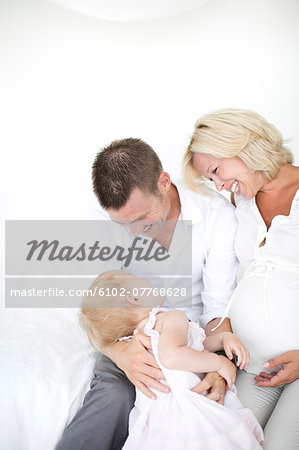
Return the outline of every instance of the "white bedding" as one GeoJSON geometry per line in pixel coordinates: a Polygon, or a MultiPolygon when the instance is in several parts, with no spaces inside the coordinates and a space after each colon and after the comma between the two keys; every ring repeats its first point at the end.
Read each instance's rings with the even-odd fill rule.
{"type": "Polygon", "coordinates": [[[7,450],[53,450],[65,427],[70,421],[81,404],[92,377],[96,356],[84,332],[78,324],[77,309],[11,309],[1,311],[0,320],[0,448],[7,450]]]}

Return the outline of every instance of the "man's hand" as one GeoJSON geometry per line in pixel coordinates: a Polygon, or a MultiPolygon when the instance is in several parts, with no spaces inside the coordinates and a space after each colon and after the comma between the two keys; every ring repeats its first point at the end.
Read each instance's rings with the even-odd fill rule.
{"type": "Polygon", "coordinates": [[[224,403],[224,397],[226,390],[226,384],[224,379],[216,372],[210,372],[203,378],[201,382],[192,389],[192,391],[201,394],[206,391],[208,391],[208,395],[206,397],[219,403],[223,405],[224,403]]]}
{"type": "Polygon", "coordinates": [[[148,388],[153,388],[164,393],[170,393],[170,388],[157,381],[158,380],[165,379],[162,372],[157,364],[153,355],[145,349],[151,349],[150,338],[141,333],[137,333],[132,340],[126,343],[126,347],[117,355],[116,361],[115,361],[119,368],[123,370],[128,378],[143,394],[152,399],[156,399],[156,395],[148,388]]]}
{"type": "Polygon", "coordinates": [[[294,351],[289,351],[266,362],[263,366],[267,369],[271,369],[276,367],[282,364],[282,368],[276,372],[268,373],[262,372],[257,376],[255,377],[256,385],[264,387],[274,387],[281,386],[285,384],[289,384],[299,378],[299,350],[292,350],[294,351]]]}

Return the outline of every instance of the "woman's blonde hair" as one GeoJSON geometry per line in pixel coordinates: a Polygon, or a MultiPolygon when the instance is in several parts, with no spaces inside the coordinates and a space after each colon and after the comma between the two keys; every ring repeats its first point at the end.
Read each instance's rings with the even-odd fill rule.
{"type": "MultiPolygon", "coordinates": [[[[108,271],[98,276],[93,282],[89,288],[89,292],[93,293],[84,297],[79,315],[79,319],[81,324],[85,330],[91,343],[96,350],[101,352],[108,346],[115,342],[122,337],[132,335],[137,326],[140,321],[140,314],[136,313],[136,308],[130,307],[126,301],[124,296],[116,295],[111,295],[113,289],[118,289],[118,294],[120,293],[119,289],[123,287],[122,276],[114,271],[108,271]]],[[[128,274],[123,275],[128,277],[128,274]]]]}
{"type": "Polygon", "coordinates": [[[231,158],[237,156],[241,158],[252,172],[261,171],[266,179],[271,182],[277,175],[280,166],[284,164],[292,164],[293,160],[293,155],[284,145],[283,137],[276,128],[259,115],[249,110],[233,109],[224,109],[202,116],[195,124],[195,128],[189,145],[184,155],[183,170],[184,179],[188,187],[194,190],[200,190],[203,181],[203,177],[195,168],[193,162],[194,153],[202,153],[211,155],[218,158],[231,158]]]}

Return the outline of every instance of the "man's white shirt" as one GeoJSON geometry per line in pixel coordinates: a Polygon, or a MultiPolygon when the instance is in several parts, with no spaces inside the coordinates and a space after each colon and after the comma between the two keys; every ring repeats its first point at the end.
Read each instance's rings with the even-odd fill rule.
{"type": "MultiPolygon", "coordinates": [[[[144,261],[146,260],[137,261],[133,259],[128,267],[124,267],[119,261],[108,261],[107,270],[120,268],[137,276],[147,277],[153,286],[160,290],[168,288],[171,295],[165,295],[164,307],[184,309],[191,321],[199,321],[201,326],[205,327],[207,323],[214,319],[222,316],[235,288],[238,265],[234,250],[234,243],[236,228],[235,208],[222,196],[213,190],[206,188],[206,195],[200,195],[176,184],[180,200],[181,210],[168,253],[169,257],[162,262],[144,261]],[[173,295],[185,285],[190,296],[185,298],[173,295]]],[[[133,240],[126,228],[118,225],[118,239],[121,234],[121,240],[126,246],[130,246],[133,240]]],[[[108,215],[99,209],[97,215],[101,219],[108,219],[108,215]]],[[[140,236],[145,239],[150,239],[145,236],[140,236]]]]}

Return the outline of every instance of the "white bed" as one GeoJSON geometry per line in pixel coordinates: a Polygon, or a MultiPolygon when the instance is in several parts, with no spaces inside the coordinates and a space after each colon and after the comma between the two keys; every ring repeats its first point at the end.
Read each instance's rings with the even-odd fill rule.
{"type": "Polygon", "coordinates": [[[0,415],[0,448],[7,450],[53,450],[65,427],[70,421],[82,403],[85,394],[89,388],[89,384],[92,378],[96,355],[78,321],[76,309],[9,309],[1,311],[0,322],[0,396],[1,400],[0,415]]]}

